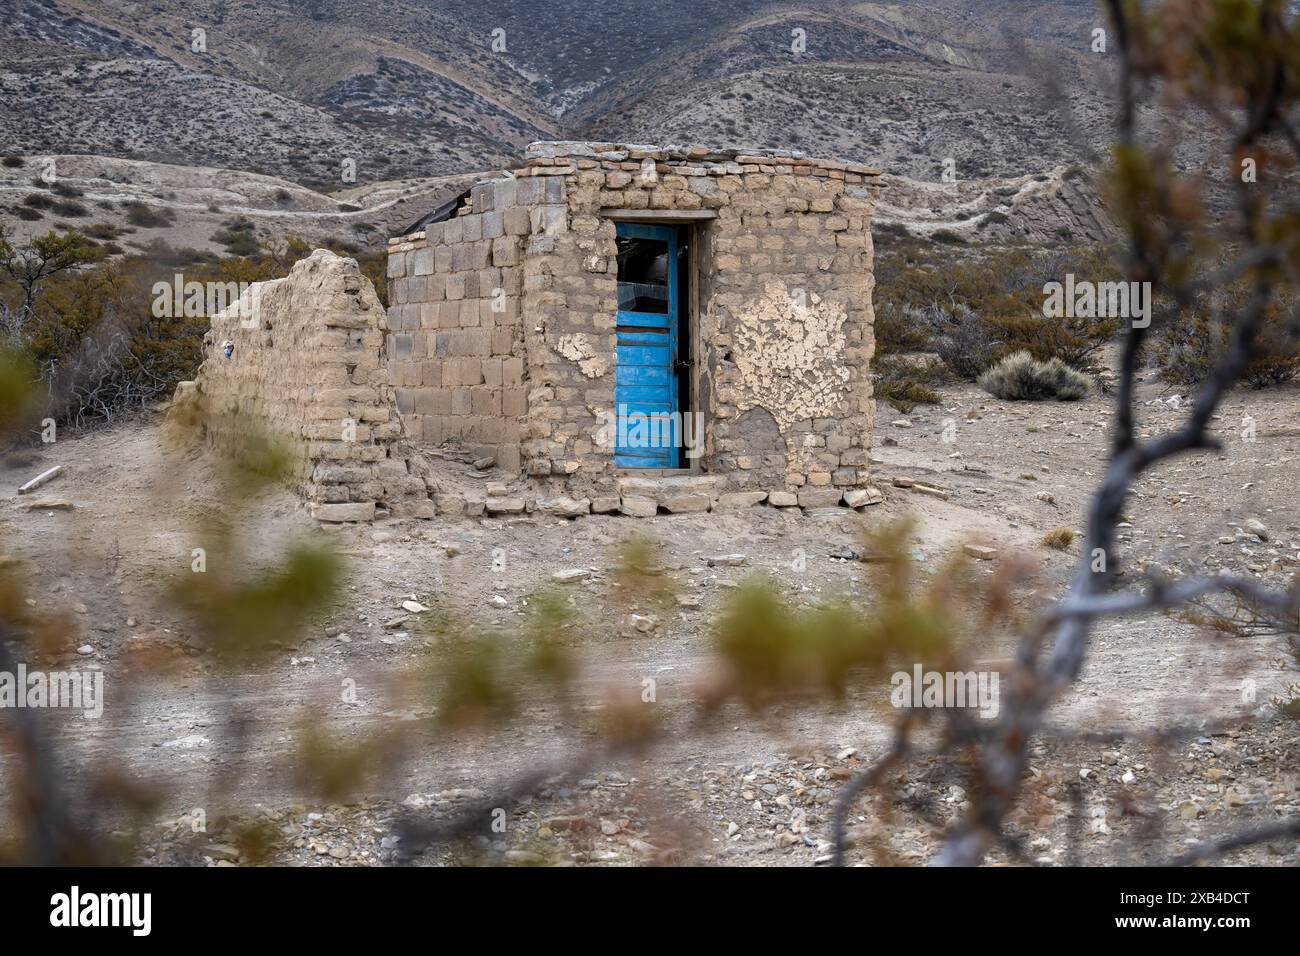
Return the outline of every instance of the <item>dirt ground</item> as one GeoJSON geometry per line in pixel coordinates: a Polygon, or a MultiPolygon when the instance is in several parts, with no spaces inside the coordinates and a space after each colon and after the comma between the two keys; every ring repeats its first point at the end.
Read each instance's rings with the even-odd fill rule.
{"type": "MultiPolygon", "coordinates": [[[[252,825],[274,833],[271,861],[307,865],[370,865],[394,860],[400,818],[440,819],[526,773],[561,766],[596,736],[609,695],[641,692],[649,678],[672,727],[688,721],[696,685],[715,665],[708,627],[748,575],[767,571],[796,604],[848,596],[869,615],[872,596],[862,562],[847,558],[866,530],[908,513],[916,518],[914,558],[926,574],[967,541],[998,550],[981,575],[1014,557],[1036,565],[1036,583],[1017,597],[1030,610],[1055,598],[1079,553],[1045,548],[1042,536],[1060,526],[1078,528],[1105,449],[1111,399],[1100,394],[1075,404],[1002,403],[969,386],[906,415],[880,405],[872,462],[885,504],[809,515],[766,508],[706,515],[462,518],[319,529],[287,490],[232,497],[208,453],[167,451],[160,416],[60,440],[0,463],[0,559],[21,561],[34,608],[66,616],[69,636],[59,666],[105,670],[107,703],[101,720],[46,709],[39,715],[60,746],[70,792],[98,768],[161,790],[161,803],[142,823],[139,861],[231,865],[255,859],[245,836],[252,825]],[[169,583],[189,574],[202,522],[225,514],[243,543],[239,555],[213,551],[207,564],[236,559],[255,574],[295,539],[329,539],[346,559],[346,584],[336,600],[302,638],[287,637],[257,672],[223,668],[162,598],[169,583]],[[427,626],[436,618],[462,629],[517,625],[546,586],[568,593],[581,621],[571,638],[585,665],[574,701],[529,700],[518,717],[496,731],[441,731],[431,681],[446,665],[450,638],[427,626]],[[323,804],[293,771],[305,724],[361,752],[375,735],[401,729],[404,743],[385,774],[362,781],[358,794],[323,804]],[[626,616],[633,610],[611,576],[619,543],[633,533],[649,533],[681,598],[638,631],[626,616]],[[17,496],[17,485],[55,463],[65,472],[30,496],[17,496]],[[946,501],[893,485],[909,477],[949,491],[946,501]],[[157,650],[174,663],[162,674],[137,665],[157,650]],[[574,583],[555,585],[556,571],[589,569],[574,583]],[[709,557],[737,554],[743,564],[709,563],[709,557]]],[[[1012,825],[1025,836],[1022,858],[1046,864],[1154,861],[1176,856],[1193,843],[1300,811],[1297,727],[1268,703],[1300,678],[1281,636],[1215,637],[1167,615],[1104,623],[1096,632],[1082,680],[1052,715],[1058,734],[1036,743],[1025,800],[1012,825]],[[1175,725],[1190,727],[1167,746],[1142,735],[1175,725]],[[1120,742],[1084,739],[1081,730],[1130,733],[1120,742]]],[[[761,718],[730,710],[704,736],[674,732],[663,747],[551,780],[472,840],[422,853],[416,862],[806,864],[827,860],[831,802],[844,779],[887,746],[893,712],[885,685],[858,689],[836,707],[783,707],[761,718]]],[[[1209,573],[1225,567],[1282,584],[1300,568],[1300,388],[1231,395],[1215,425],[1224,449],[1181,458],[1138,482],[1121,540],[1127,580],[1148,564],[1209,573]],[[1267,540],[1245,526],[1262,521],[1267,540]]],[[[855,863],[922,862],[934,852],[941,829],[968,806],[961,765],[922,755],[894,777],[888,791],[862,799],[854,817],[855,863]]],[[[1141,424],[1148,435],[1172,428],[1184,413],[1179,397],[1148,380],[1139,393],[1141,424]]],[[[1228,857],[1234,862],[1295,865],[1300,856],[1293,844],[1264,844],[1228,857]]],[[[990,663],[1008,658],[1014,639],[995,633],[975,656],[990,663]]],[[[13,755],[0,750],[0,806],[10,804],[13,755]]]]}

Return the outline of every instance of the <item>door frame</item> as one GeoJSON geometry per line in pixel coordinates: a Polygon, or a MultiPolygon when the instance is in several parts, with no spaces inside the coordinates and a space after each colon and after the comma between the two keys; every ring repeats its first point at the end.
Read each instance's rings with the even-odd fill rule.
{"type": "MultiPolygon", "coordinates": [[[[657,217],[652,220],[613,219],[617,236],[666,239],[669,244],[668,278],[670,291],[669,315],[673,330],[674,364],[671,370],[673,385],[673,409],[679,413],[683,431],[687,426],[687,416],[692,416],[699,410],[698,341],[698,273],[699,251],[696,246],[699,234],[692,219],[669,219],[657,217]],[[680,245],[683,240],[687,242],[687,294],[682,296],[679,257],[680,245]],[[688,408],[681,408],[682,377],[685,381],[688,408]],[[685,355],[685,376],[679,374],[678,357],[685,355]]],[[[640,467],[614,464],[615,473],[646,476],[693,474],[701,470],[702,455],[688,459],[684,441],[677,451],[678,467],[640,467]]],[[[618,386],[617,337],[617,311],[616,307],[615,364],[615,412],[617,416],[618,386]]],[[[617,256],[615,256],[615,280],[617,284],[617,256]]]]}

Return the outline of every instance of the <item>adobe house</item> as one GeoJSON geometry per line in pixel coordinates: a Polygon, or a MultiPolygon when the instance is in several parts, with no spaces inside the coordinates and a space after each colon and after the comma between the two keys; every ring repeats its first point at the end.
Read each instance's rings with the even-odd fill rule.
{"type": "Polygon", "coordinates": [[[878,501],[866,486],[874,406],[869,371],[873,348],[871,217],[880,183],[877,169],[784,151],[760,152],[549,141],[528,147],[525,166],[506,178],[484,181],[429,215],[389,245],[389,296],[382,357],[404,435],[414,446],[458,445],[543,494],[591,504],[592,510],[644,514],[756,503],[813,507],[878,501]]]}

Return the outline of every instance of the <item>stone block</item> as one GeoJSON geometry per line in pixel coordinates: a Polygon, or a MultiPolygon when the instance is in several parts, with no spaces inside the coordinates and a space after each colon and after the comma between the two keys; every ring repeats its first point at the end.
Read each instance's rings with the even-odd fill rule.
{"type": "Polygon", "coordinates": [[[641,496],[622,496],[619,509],[623,514],[635,517],[651,517],[657,514],[658,504],[654,499],[641,496]]]}

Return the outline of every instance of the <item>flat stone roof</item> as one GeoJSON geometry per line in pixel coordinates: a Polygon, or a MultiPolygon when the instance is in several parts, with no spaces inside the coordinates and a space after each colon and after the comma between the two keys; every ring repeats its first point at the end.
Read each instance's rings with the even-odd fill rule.
{"type": "MultiPolygon", "coordinates": [[[[648,158],[658,162],[708,166],[807,166],[820,169],[844,171],[866,176],[880,176],[881,169],[858,163],[826,158],[813,158],[797,150],[749,148],[745,147],[715,147],[699,145],[653,145],[574,141],[537,141],[526,147],[525,159],[528,166],[542,166],[584,159],[605,162],[638,162],[648,158]]],[[[735,169],[736,174],[751,170],[735,169]]]]}

